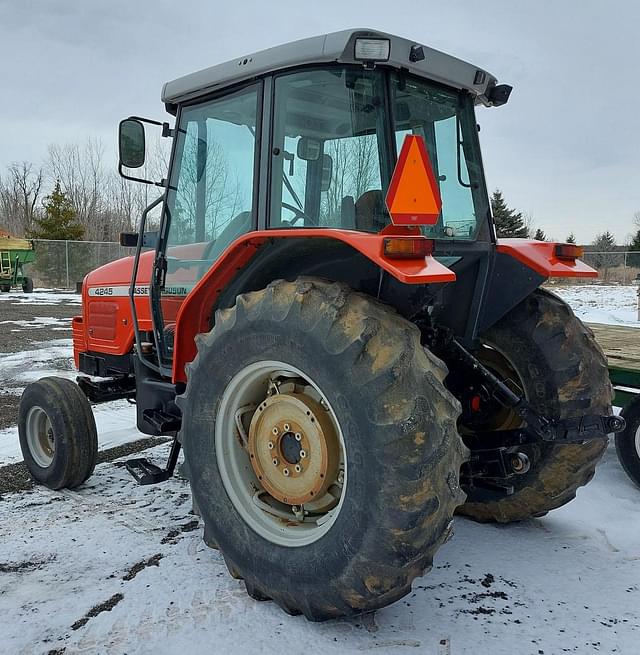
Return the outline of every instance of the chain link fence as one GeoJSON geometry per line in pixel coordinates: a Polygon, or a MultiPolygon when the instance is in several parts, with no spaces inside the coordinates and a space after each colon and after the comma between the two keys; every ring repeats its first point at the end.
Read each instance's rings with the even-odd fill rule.
{"type": "Polygon", "coordinates": [[[98,267],[121,258],[134,254],[134,249],[125,247],[116,242],[72,241],[33,240],[35,255],[35,262],[29,265],[27,274],[34,279],[34,287],[64,289],[75,289],[78,283],[82,281],[86,274],[98,267]]]}
{"type": "MultiPolygon", "coordinates": [[[[636,279],[640,273],[640,252],[636,251],[611,251],[607,252],[585,252],[582,260],[590,266],[598,270],[600,282],[615,284],[636,284],[636,279]]],[[[591,284],[594,280],[585,280],[591,284]]]]}
{"type": "MultiPolygon", "coordinates": [[[[36,261],[28,266],[28,275],[32,277],[36,287],[45,288],[75,289],[87,273],[102,265],[133,254],[135,249],[124,247],[115,242],[33,240],[36,261]]],[[[598,270],[600,282],[614,284],[635,284],[640,271],[640,252],[629,251],[625,252],[611,251],[609,252],[584,252],[583,261],[598,270]]],[[[593,283],[593,279],[565,279],[563,283],[593,283]]]]}

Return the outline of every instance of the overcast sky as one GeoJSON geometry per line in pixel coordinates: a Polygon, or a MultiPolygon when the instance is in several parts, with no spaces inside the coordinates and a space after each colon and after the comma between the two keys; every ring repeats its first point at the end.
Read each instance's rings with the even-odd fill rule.
{"type": "Polygon", "coordinates": [[[0,175],[10,161],[44,161],[49,143],[83,142],[90,135],[101,139],[114,163],[117,122],[130,113],[166,119],[159,97],[163,82],[189,72],[286,41],[350,27],[370,27],[389,31],[456,55],[492,72],[499,80],[515,86],[509,104],[497,109],[477,109],[489,188],[501,187],[508,203],[533,216],[534,224],[560,240],[573,231],[580,241],[591,241],[595,233],[609,228],[621,243],[633,229],[633,214],[640,209],[640,36],[640,4],[630,0],[535,0],[437,0],[389,0],[255,1],[232,2],[191,0],[0,0],[0,175]]]}

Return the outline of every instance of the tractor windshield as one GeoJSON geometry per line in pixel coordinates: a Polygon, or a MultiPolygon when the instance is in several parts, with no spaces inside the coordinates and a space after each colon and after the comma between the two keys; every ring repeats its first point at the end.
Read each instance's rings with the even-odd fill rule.
{"type": "Polygon", "coordinates": [[[331,227],[377,232],[390,222],[384,199],[402,141],[407,134],[419,134],[425,139],[443,202],[443,209],[437,225],[423,229],[427,236],[443,239],[474,239],[487,211],[471,98],[425,80],[378,70],[372,71],[352,68],[309,69],[277,77],[275,83],[274,138],[272,158],[270,227],[331,227]]]}

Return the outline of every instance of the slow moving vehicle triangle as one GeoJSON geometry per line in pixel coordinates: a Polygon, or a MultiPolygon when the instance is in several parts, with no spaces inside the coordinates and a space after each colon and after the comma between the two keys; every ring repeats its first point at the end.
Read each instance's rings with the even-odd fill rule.
{"type": "Polygon", "coordinates": [[[395,225],[432,225],[436,223],[441,210],[442,204],[438,185],[436,181],[423,138],[418,135],[407,135],[404,140],[392,178],[386,198],[387,207],[395,225]]]}

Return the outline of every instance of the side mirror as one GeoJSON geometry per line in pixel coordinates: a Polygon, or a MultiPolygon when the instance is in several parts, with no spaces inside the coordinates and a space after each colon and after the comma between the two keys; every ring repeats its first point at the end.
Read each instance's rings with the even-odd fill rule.
{"type": "MultiPolygon", "coordinates": [[[[134,233],[120,232],[120,245],[124,247],[137,247],[139,242],[139,233],[134,233]]],[[[159,233],[158,231],[152,231],[148,232],[144,232],[142,236],[142,248],[155,248],[157,244],[159,233]]]]}
{"type": "Polygon", "coordinates": [[[136,119],[129,118],[121,121],[119,125],[119,155],[120,165],[129,168],[139,168],[143,166],[145,161],[145,131],[142,122],[136,119]]]}
{"type": "Polygon", "coordinates": [[[136,247],[138,243],[138,233],[134,233],[120,232],[119,238],[120,246],[125,247],[136,247]]]}
{"type": "Polygon", "coordinates": [[[322,158],[322,164],[321,181],[320,188],[322,192],[326,192],[330,188],[332,179],[333,167],[333,162],[332,157],[328,154],[324,154],[322,158]]]}
{"type": "Polygon", "coordinates": [[[297,147],[297,157],[302,160],[307,161],[316,161],[320,158],[320,154],[322,149],[322,144],[319,140],[308,137],[302,137],[298,140],[297,147]]]}

